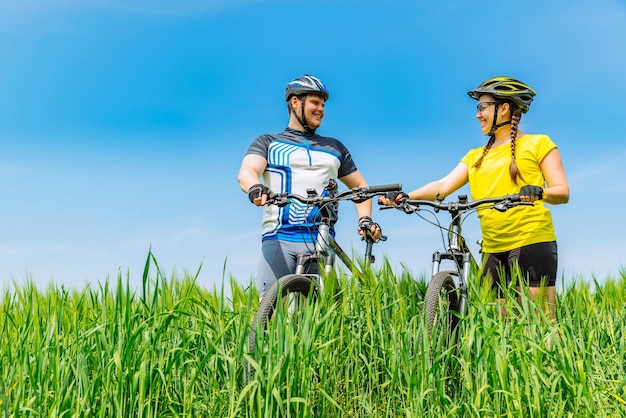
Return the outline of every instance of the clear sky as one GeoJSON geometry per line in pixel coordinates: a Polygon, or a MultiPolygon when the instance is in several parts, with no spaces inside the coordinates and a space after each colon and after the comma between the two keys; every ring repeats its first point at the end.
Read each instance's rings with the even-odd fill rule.
{"type": "MultiPolygon", "coordinates": [[[[626,118],[626,2],[613,0],[572,0],[511,2],[322,0],[315,2],[288,0],[90,0],[2,0],[0,10],[0,279],[5,287],[31,278],[42,288],[51,283],[80,287],[128,273],[132,283],[139,283],[148,252],[151,248],[165,274],[199,273],[199,284],[212,289],[231,275],[245,285],[255,272],[260,250],[260,209],[252,206],[236,182],[240,162],[250,142],[259,134],[282,132],[288,121],[283,94],[287,81],[308,72],[321,78],[332,91],[319,134],[336,137],[346,144],[370,184],[402,183],[408,191],[448,173],[468,150],[486,142],[474,117],[476,104],[465,93],[490,76],[510,75],[532,85],[538,93],[529,113],[522,120],[523,131],[549,134],[559,147],[571,189],[570,203],[552,208],[558,240],[563,284],[577,277],[602,279],[618,276],[626,261],[623,215],[626,200],[624,122],[626,118]]],[[[399,272],[404,266],[417,275],[428,272],[432,252],[441,247],[435,229],[416,217],[376,209],[374,216],[390,239],[374,248],[379,260],[386,256],[399,272]]],[[[337,237],[345,249],[361,250],[352,203],[342,205],[337,237]]],[[[475,216],[465,224],[468,242],[480,239],[475,216]]]]}

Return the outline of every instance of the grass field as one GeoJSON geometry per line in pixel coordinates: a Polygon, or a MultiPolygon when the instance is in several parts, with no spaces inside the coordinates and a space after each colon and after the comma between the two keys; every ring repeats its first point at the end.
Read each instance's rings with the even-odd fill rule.
{"type": "Polygon", "coordinates": [[[32,283],[6,290],[0,297],[0,417],[508,417],[626,417],[626,273],[605,279],[601,285],[579,280],[558,292],[557,325],[537,315],[530,301],[507,298],[507,311],[516,313],[501,319],[498,308],[484,291],[472,284],[469,314],[460,322],[460,340],[454,348],[425,336],[421,308],[426,285],[424,279],[394,274],[385,262],[362,285],[341,273],[337,295],[328,290],[317,303],[307,307],[297,324],[279,312],[254,353],[247,353],[248,332],[259,296],[232,280],[230,295],[204,289],[193,276],[165,277],[150,255],[140,290],[130,289],[127,277],[76,290],[53,287],[38,290],[32,283]],[[256,367],[256,379],[242,388],[243,363],[249,359],[256,367]]]}

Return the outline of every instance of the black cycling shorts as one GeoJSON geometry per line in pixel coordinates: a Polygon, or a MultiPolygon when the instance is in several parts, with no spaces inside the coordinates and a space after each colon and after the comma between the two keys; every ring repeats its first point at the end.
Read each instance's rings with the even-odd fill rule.
{"type": "Polygon", "coordinates": [[[500,294],[501,290],[507,287],[511,279],[511,273],[516,263],[519,265],[522,283],[530,287],[538,287],[542,286],[551,287],[555,286],[556,282],[558,257],[557,250],[557,243],[555,241],[532,244],[508,251],[497,253],[485,253],[483,256],[483,277],[490,277],[492,281],[492,288],[500,294]],[[504,284],[501,280],[505,280],[504,284]]]}

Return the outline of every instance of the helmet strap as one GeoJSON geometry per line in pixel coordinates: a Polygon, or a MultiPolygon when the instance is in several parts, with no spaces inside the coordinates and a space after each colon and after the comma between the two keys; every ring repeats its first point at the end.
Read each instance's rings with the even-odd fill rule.
{"type": "Polygon", "coordinates": [[[292,107],[291,102],[289,102],[289,106],[294,115],[300,124],[302,126],[305,133],[314,133],[315,129],[310,128],[306,122],[305,113],[304,114],[305,101],[307,96],[305,95],[301,100],[301,116],[298,116],[298,115],[294,108],[292,107]]]}
{"type": "Polygon", "coordinates": [[[495,133],[500,127],[510,124],[511,122],[510,120],[503,122],[499,124],[496,124],[498,114],[499,102],[496,102],[495,105],[494,111],[494,115],[491,128],[487,135],[491,135],[495,133]]]}

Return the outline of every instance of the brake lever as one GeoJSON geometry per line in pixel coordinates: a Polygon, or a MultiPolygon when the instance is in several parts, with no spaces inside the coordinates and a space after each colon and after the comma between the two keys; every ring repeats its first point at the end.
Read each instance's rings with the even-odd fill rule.
{"type": "Polygon", "coordinates": [[[504,212],[514,207],[519,206],[534,206],[534,202],[514,202],[508,201],[506,202],[501,202],[494,205],[493,208],[500,212],[504,212]]]}
{"type": "MultiPolygon", "coordinates": [[[[362,240],[370,240],[375,243],[376,242],[381,241],[385,241],[389,238],[385,235],[381,235],[381,237],[376,241],[373,240],[373,237],[371,231],[371,225],[373,224],[367,223],[363,223],[365,224],[361,224],[360,229],[364,233],[362,236],[362,240]]],[[[383,209],[382,207],[381,210],[383,209]]]]}
{"type": "Polygon", "coordinates": [[[276,195],[270,196],[267,198],[265,205],[267,206],[274,205],[279,207],[283,207],[289,204],[289,200],[283,197],[278,194],[274,194],[276,195]]]}
{"type": "Polygon", "coordinates": [[[350,199],[352,201],[357,204],[362,203],[372,198],[373,197],[355,195],[355,196],[350,199]]]}
{"type": "Polygon", "coordinates": [[[370,242],[375,243],[381,241],[387,241],[388,237],[385,235],[381,235],[381,237],[377,240],[379,241],[374,241],[372,235],[371,231],[368,229],[361,228],[364,232],[364,235],[360,238],[363,240],[372,241],[370,242]]]}
{"type": "Polygon", "coordinates": [[[404,203],[400,205],[391,206],[387,206],[379,202],[380,207],[379,210],[395,209],[400,210],[408,214],[411,214],[417,211],[419,211],[419,207],[415,207],[404,203]]]}
{"type": "Polygon", "coordinates": [[[420,210],[419,206],[407,205],[409,204],[403,203],[401,206],[395,206],[404,212],[404,213],[408,214],[412,214],[420,210]]]}
{"type": "Polygon", "coordinates": [[[506,212],[508,209],[513,207],[513,205],[507,205],[507,204],[503,202],[504,203],[498,203],[493,206],[493,210],[494,209],[500,212],[506,212]]]}

